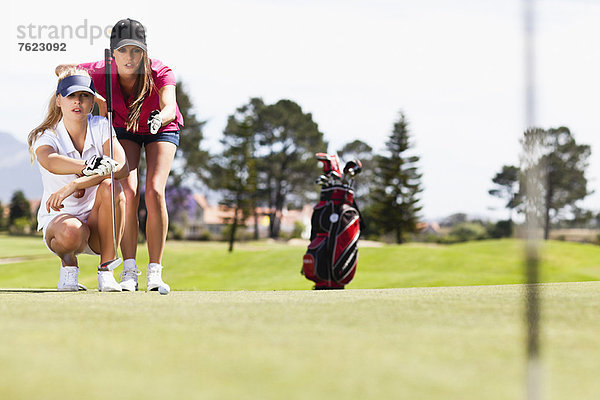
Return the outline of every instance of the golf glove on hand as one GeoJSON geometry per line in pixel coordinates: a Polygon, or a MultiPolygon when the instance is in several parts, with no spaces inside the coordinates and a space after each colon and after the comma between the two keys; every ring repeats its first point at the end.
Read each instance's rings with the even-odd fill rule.
{"type": "Polygon", "coordinates": [[[156,110],[155,110],[150,113],[148,120],[148,126],[151,134],[156,134],[161,127],[162,125],[162,119],[160,116],[160,111],[156,110]]]}
{"type": "Polygon", "coordinates": [[[82,170],[82,174],[86,176],[99,175],[107,175],[117,170],[118,164],[117,162],[108,157],[98,156],[95,155],[86,161],[86,167],[82,170]]]}

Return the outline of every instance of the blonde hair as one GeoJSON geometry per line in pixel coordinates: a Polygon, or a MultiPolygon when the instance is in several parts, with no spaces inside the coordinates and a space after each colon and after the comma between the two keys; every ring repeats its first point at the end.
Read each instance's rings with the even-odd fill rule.
{"type": "MultiPolygon", "coordinates": [[[[33,151],[33,147],[37,139],[44,131],[49,130],[54,132],[56,127],[62,116],[61,108],[56,103],[56,99],[58,95],[55,90],[50,99],[48,106],[47,114],[43,122],[32,130],[28,135],[28,143],[31,162],[35,161],[35,155],[33,151]]],[[[73,67],[69,67],[62,70],[59,76],[57,84],[65,78],[74,75],[80,75],[89,77],[87,71],[73,67]]]]}
{"type": "Polygon", "coordinates": [[[126,124],[127,131],[132,132],[137,132],[139,129],[139,119],[143,102],[151,93],[155,88],[152,76],[151,64],[146,51],[143,51],[143,57],[139,72],[132,95],[134,100],[128,108],[128,114],[126,124]]]}

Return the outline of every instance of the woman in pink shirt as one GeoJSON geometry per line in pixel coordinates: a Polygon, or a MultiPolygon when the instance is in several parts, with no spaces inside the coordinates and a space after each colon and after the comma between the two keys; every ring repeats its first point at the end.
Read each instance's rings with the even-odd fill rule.
{"type": "MultiPolygon", "coordinates": [[[[135,291],[138,287],[137,277],[140,273],[135,262],[138,232],[139,178],[138,168],[142,146],[145,150],[147,166],[145,190],[145,201],[147,212],[146,233],[149,258],[147,269],[147,290],[171,291],[169,287],[162,279],[162,259],[168,227],[168,218],[165,196],[165,187],[179,141],[179,130],[184,121],[176,102],[176,82],[173,71],[161,62],[148,57],[145,30],[140,22],[130,19],[123,19],[112,28],[110,44],[114,61],[112,65],[112,86],[113,124],[118,138],[125,151],[130,169],[129,177],[121,182],[126,198],[126,220],[121,246],[124,263],[120,284],[124,290],[135,291]]],[[[78,68],[88,70],[99,95],[106,97],[104,61],[78,64],[78,68]]],[[[101,100],[97,100],[101,110],[106,110],[106,104],[101,100]]],[[[56,68],[58,73],[68,65],[62,65],[56,68]]]]}

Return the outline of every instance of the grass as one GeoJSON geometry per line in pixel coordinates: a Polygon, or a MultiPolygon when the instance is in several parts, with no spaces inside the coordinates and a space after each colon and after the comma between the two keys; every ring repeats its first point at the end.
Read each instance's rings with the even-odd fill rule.
{"type": "MultiPolygon", "coordinates": [[[[0,293],[0,366],[0,397],[7,399],[143,398],[150,399],[180,398],[223,399],[390,399],[394,398],[435,399],[504,399],[525,397],[524,329],[522,322],[522,285],[336,291],[332,292],[288,291],[172,292],[168,297],[146,292],[114,294],[100,293],[0,293]]],[[[545,284],[541,289],[544,301],[542,353],[545,399],[596,399],[600,389],[597,373],[600,368],[600,348],[597,341],[600,330],[600,283],[545,284]]]]}
{"type": "MultiPolygon", "coordinates": [[[[523,283],[523,244],[517,240],[495,240],[442,246],[415,244],[377,248],[360,248],[358,273],[348,288],[359,289],[514,284],[523,283]]],[[[238,245],[233,253],[228,253],[226,243],[168,242],[163,260],[165,280],[176,290],[293,290],[310,289],[313,285],[299,274],[305,247],[263,242],[254,242],[238,245]]],[[[0,241],[0,258],[25,257],[19,262],[0,265],[0,287],[29,287],[52,288],[57,284],[59,259],[48,252],[40,238],[1,236],[0,241]]],[[[600,280],[600,246],[585,244],[551,241],[544,245],[541,280],[545,282],[571,282],[600,280]]],[[[80,256],[80,282],[91,288],[97,287],[95,268],[99,257],[80,256]]],[[[147,261],[147,252],[143,244],[138,251],[138,264],[143,271],[147,261]]],[[[145,279],[140,279],[141,289],[145,287],[145,279]]]]}
{"type": "MultiPolygon", "coordinates": [[[[167,296],[147,292],[127,293],[16,293],[0,292],[0,398],[5,399],[201,398],[206,399],[386,399],[390,398],[439,399],[500,399],[525,397],[523,290],[522,281],[522,243],[513,239],[442,246],[411,245],[361,248],[358,274],[346,291],[310,292],[311,284],[299,274],[304,248],[264,242],[242,244],[230,255],[223,243],[167,242],[164,277],[174,290],[167,296]]],[[[543,282],[573,282],[542,284],[542,358],[545,399],[596,399],[600,389],[597,373],[600,369],[600,282],[582,282],[600,280],[600,247],[553,241],[544,244],[542,275],[543,282]]],[[[47,251],[40,238],[1,236],[0,259],[21,258],[0,265],[0,288],[17,287],[55,288],[59,261],[47,251]]],[[[81,283],[96,288],[96,257],[80,257],[81,283]]],[[[138,262],[141,267],[146,263],[144,246],[140,246],[138,262]]]]}

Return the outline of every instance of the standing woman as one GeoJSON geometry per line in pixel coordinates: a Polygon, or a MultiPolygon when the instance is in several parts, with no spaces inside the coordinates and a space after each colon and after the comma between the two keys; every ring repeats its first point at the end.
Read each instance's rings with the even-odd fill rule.
{"type": "MultiPolygon", "coordinates": [[[[113,124],[118,138],[125,151],[130,170],[129,176],[121,181],[126,199],[125,227],[121,247],[124,263],[120,284],[123,290],[134,291],[138,289],[138,276],[140,272],[135,261],[139,226],[138,216],[139,194],[139,173],[138,168],[142,146],[145,150],[146,164],[145,202],[147,210],[146,232],[149,261],[147,268],[147,290],[171,290],[162,279],[162,260],[168,228],[168,218],[165,196],[166,183],[179,142],[179,130],[184,121],[176,102],[176,79],[171,69],[160,61],[148,58],[145,30],[140,22],[130,19],[123,19],[112,28],[110,44],[113,60],[112,66],[113,124]]],[[[104,60],[77,65],[89,72],[100,95],[106,96],[104,60]]],[[[57,73],[68,65],[62,65],[57,68],[57,73]]],[[[100,109],[106,109],[105,104],[99,103],[100,109]]]]}

